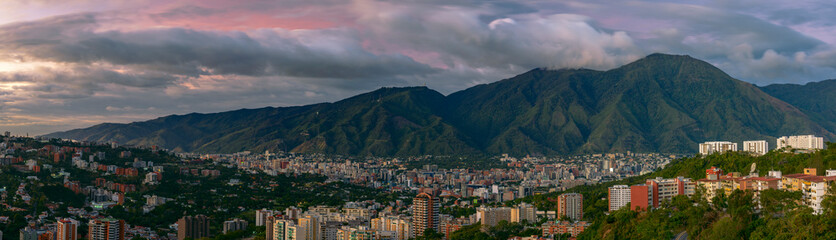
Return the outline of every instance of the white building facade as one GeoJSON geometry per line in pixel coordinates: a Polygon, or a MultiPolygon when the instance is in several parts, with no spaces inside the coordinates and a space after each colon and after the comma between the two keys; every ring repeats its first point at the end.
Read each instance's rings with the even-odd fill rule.
{"type": "Polygon", "coordinates": [[[813,135],[801,135],[797,136],[783,136],[777,139],[777,148],[779,149],[787,147],[795,149],[814,150],[820,149],[824,149],[824,142],[822,137],[817,137],[813,135]]]}
{"type": "Polygon", "coordinates": [[[608,201],[609,211],[615,211],[627,205],[631,200],[631,194],[630,187],[626,185],[616,185],[608,188],[608,201]]]}
{"type": "Polygon", "coordinates": [[[699,144],[699,151],[701,155],[710,155],[716,153],[720,153],[730,151],[737,151],[737,143],[735,143],[724,141],[714,141],[712,142],[707,142],[699,144]]]}
{"type": "Polygon", "coordinates": [[[769,151],[768,142],[764,140],[758,140],[756,141],[744,141],[742,151],[748,152],[759,156],[764,155],[769,151]]]}

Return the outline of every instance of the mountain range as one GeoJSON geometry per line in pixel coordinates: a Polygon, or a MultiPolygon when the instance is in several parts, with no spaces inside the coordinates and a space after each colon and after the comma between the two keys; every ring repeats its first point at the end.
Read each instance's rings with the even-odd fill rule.
{"type": "Polygon", "coordinates": [[[294,107],[247,109],[218,113],[173,115],[146,121],[123,124],[105,123],[82,129],[52,133],[44,136],[88,141],[115,142],[133,145],[156,145],[177,151],[229,153],[246,150],[261,151],[266,150],[372,156],[509,154],[518,155],[550,155],[633,151],[681,153],[697,152],[698,142],[713,140],[767,140],[771,142],[780,135],[814,134],[832,141],[836,136],[836,79],[803,85],[783,84],[760,87],[733,78],[711,64],[688,56],[653,54],[628,64],[608,71],[581,69],[535,69],[511,78],[488,84],[478,85],[446,96],[426,87],[383,88],[336,102],[294,107]]]}

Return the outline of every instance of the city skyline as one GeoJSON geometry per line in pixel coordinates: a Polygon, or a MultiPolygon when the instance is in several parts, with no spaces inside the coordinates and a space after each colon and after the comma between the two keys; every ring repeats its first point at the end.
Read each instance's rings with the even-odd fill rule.
{"type": "Polygon", "coordinates": [[[610,2],[467,1],[454,3],[428,2],[351,1],[283,1],[277,2],[173,1],[10,1],[0,12],[0,122],[0,126],[19,135],[37,135],[107,122],[129,122],[167,115],[271,106],[287,106],[333,101],[384,86],[428,86],[445,94],[478,84],[500,80],[536,67],[609,69],[656,52],[691,55],[709,62],[737,78],[760,85],[789,82],[802,83],[833,78],[836,36],[832,33],[831,3],[738,2],[697,2],[689,4],[650,1],[610,2]]]}

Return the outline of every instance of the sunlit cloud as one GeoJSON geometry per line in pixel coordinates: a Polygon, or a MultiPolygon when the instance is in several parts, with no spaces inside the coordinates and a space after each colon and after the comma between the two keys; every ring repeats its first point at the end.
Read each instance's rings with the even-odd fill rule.
{"type": "Polygon", "coordinates": [[[686,54],[709,61],[734,77],[760,85],[791,82],[798,83],[828,79],[836,75],[836,35],[833,30],[836,11],[832,3],[769,1],[700,1],[684,3],[679,1],[539,1],[517,0],[486,1],[288,0],[277,1],[169,0],[97,1],[5,0],[0,12],[0,129],[40,134],[106,122],[130,122],[170,114],[219,111],[270,106],[286,106],[332,101],[385,86],[426,85],[446,94],[478,84],[493,82],[537,67],[610,69],[655,52],[686,54]]]}

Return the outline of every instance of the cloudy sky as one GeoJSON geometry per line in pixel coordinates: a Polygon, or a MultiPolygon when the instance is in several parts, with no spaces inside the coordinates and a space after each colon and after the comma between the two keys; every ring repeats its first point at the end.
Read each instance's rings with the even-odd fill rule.
{"type": "Polygon", "coordinates": [[[166,115],[276,106],[286,106],[333,101],[382,87],[426,85],[445,94],[479,84],[507,78],[537,67],[610,69],[655,52],[686,54],[708,61],[737,78],[760,85],[775,83],[801,83],[836,78],[836,3],[829,1],[773,1],[769,0],[687,1],[622,1],[600,0],[562,1],[522,0],[263,0],[189,0],[2,0],[0,11],[0,131],[34,135],[110,122],[132,122],[166,115]]]}

